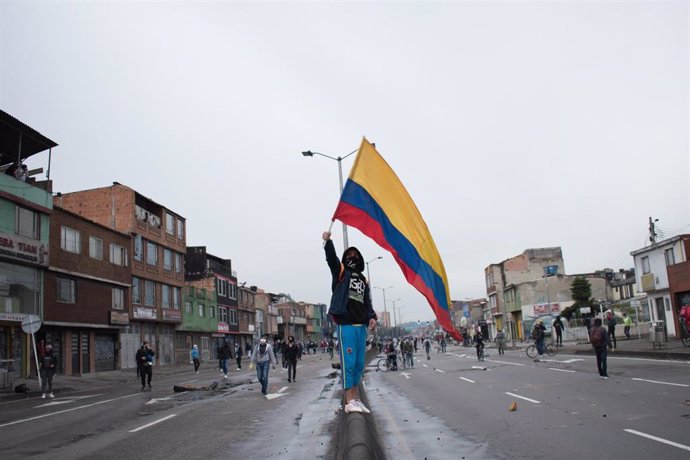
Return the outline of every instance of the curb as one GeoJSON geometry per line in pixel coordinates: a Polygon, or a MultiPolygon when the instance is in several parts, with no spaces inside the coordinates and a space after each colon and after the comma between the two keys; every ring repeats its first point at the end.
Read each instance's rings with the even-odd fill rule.
{"type": "MultiPolygon", "coordinates": [[[[608,357],[632,357],[667,360],[673,360],[690,361],[690,354],[686,353],[671,352],[653,351],[646,352],[644,351],[631,351],[617,350],[612,352],[608,352],[608,357]]],[[[573,353],[580,355],[594,355],[594,350],[574,350],[573,353]]]]}

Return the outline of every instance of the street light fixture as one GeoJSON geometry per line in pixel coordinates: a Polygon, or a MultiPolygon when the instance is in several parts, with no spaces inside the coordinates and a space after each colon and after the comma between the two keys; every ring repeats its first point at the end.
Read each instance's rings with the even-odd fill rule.
{"type": "Polygon", "coordinates": [[[369,263],[373,262],[374,261],[382,259],[382,256],[379,256],[377,257],[366,262],[365,261],[367,272],[367,278],[369,283],[371,284],[371,278],[369,272],[369,263]]]}
{"type": "Polygon", "coordinates": [[[394,326],[396,327],[398,326],[396,316],[396,310],[395,303],[398,301],[403,300],[399,298],[398,299],[392,300],[389,301],[393,304],[394,322],[394,326]]]}
{"type": "MultiPolygon", "coordinates": [[[[338,162],[338,166],[339,178],[339,185],[340,195],[342,195],[343,189],[343,185],[342,168],[341,161],[346,158],[350,156],[360,149],[356,149],[346,155],[342,156],[335,157],[318,152],[309,151],[303,151],[302,155],[306,157],[312,157],[315,155],[319,155],[338,162]]],[[[349,247],[347,231],[347,227],[345,223],[343,223],[343,233],[344,251],[349,247]]]]}

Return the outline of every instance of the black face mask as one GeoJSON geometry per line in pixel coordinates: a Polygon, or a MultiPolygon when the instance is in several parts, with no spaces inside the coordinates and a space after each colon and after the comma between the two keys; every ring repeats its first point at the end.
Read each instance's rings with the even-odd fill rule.
{"type": "Polygon", "coordinates": [[[344,265],[349,268],[355,270],[359,262],[359,258],[352,256],[347,258],[346,259],[344,265]]]}

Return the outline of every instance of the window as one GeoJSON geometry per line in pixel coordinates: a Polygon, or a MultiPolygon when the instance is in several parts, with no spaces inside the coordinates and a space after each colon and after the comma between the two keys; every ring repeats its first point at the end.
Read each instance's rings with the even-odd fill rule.
{"type": "Polygon", "coordinates": [[[131,289],[132,301],[133,304],[141,304],[140,279],[136,277],[132,277],[132,285],[131,289]]]}
{"type": "Polygon", "coordinates": [[[179,239],[183,239],[184,237],[184,224],[183,220],[178,218],[177,221],[177,236],[179,239]]]}
{"type": "Polygon", "coordinates": [[[173,252],[170,250],[166,248],[163,249],[164,259],[164,270],[168,271],[172,271],[173,269],[173,252]]]}
{"type": "Polygon", "coordinates": [[[61,229],[61,248],[66,251],[78,254],[80,253],[80,236],[79,232],[73,229],[62,226],[61,229]]]}
{"type": "Polygon", "coordinates": [[[110,259],[112,264],[123,266],[127,266],[127,253],[126,248],[114,243],[110,245],[110,259]]]}
{"type": "Polygon", "coordinates": [[[228,289],[228,282],[225,280],[218,278],[217,279],[217,291],[218,295],[225,297],[227,297],[228,289]]]}
{"type": "Polygon", "coordinates": [[[234,325],[238,324],[237,319],[237,312],[236,310],[228,309],[228,324],[232,324],[234,325]]]}
{"type": "Polygon", "coordinates": [[[178,253],[175,253],[174,255],[175,267],[175,272],[177,273],[181,273],[182,269],[182,255],[178,253]]]}
{"type": "Polygon", "coordinates": [[[232,283],[229,283],[229,298],[232,299],[237,299],[237,285],[232,283]]]}
{"type": "Polygon", "coordinates": [[[645,257],[642,257],[641,261],[643,274],[647,274],[650,273],[650,268],[649,259],[646,255],[645,257]]]}
{"type": "Polygon", "coordinates": [[[39,214],[31,210],[18,206],[17,205],[16,220],[16,226],[15,230],[18,235],[34,239],[39,239],[40,235],[39,228],[39,214]]]}
{"type": "Polygon", "coordinates": [[[118,288],[112,288],[112,308],[120,310],[124,309],[124,289],[118,288]]]}
{"type": "Polygon", "coordinates": [[[218,312],[219,322],[223,323],[227,323],[228,322],[228,318],[227,309],[219,306],[218,308],[218,312]]]}
{"type": "Polygon", "coordinates": [[[158,249],[156,244],[148,241],[146,243],[146,260],[147,264],[155,266],[158,264],[158,249]]]}
{"type": "Polygon", "coordinates": [[[134,256],[136,261],[143,261],[143,245],[142,236],[137,234],[134,238],[134,256]]]}
{"type": "Polygon", "coordinates": [[[89,235],[89,256],[94,259],[103,260],[103,241],[100,239],[89,235]]]}
{"type": "Polygon", "coordinates": [[[170,286],[164,284],[161,286],[162,298],[162,307],[165,308],[169,308],[170,306],[170,286]]]}
{"type": "Polygon", "coordinates": [[[57,300],[58,302],[74,304],[76,301],[76,281],[72,279],[57,277],[57,300]]]}
{"type": "Polygon", "coordinates": [[[666,266],[676,265],[675,264],[675,260],[673,248],[668,248],[670,249],[665,250],[665,254],[666,266]]]}
{"type": "Polygon", "coordinates": [[[145,306],[155,306],[155,282],[147,280],[145,280],[145,306]]]}
{"type": "Polygon", "coordinates": [[[189,301],[185,301],[185,314],[187,314],[191,315],[192,313],[192,303],[189,301]]]}
{"type": "Polygon", "coordinates": [[[167,234],[173,235],[175,234],[175,230],[174,226],[175,224],[175,219],[173,215],[166,212],[165,217],[166,218],[165,225],[165,230],[167,234]]]}
{"type": "Polygon", "coordinates": [[[180,310],[181,288],[177,287],[173,287],[173,303],[172,305],[173,309],[180,310]]]}
{"type": "Polygon", "coordinates": [[[216,315],[215,312],[216,311],[214,306],[209,306],[209,317],[211,318],[215,318],[216,315]]]}
{"type": "Polygon", "coordinates": [[[205,307],[203,304],[199,304],[198,307],[199,318],[200,317],[204,317],[205,315],[205,307]]]}

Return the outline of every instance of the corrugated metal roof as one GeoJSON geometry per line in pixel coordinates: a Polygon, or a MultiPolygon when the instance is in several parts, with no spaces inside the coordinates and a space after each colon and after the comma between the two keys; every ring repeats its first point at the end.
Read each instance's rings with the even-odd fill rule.
{"type": "Polygon", "coordinates": [[[6,165],[16,161],[18,156],[21,161],[36,154],[57,146],[58,144],[37,131],[4,111],[0,110],[0,166],[6,165]],[[20,139],[21,137],[21,152],[19,151],[20,139]]]}

